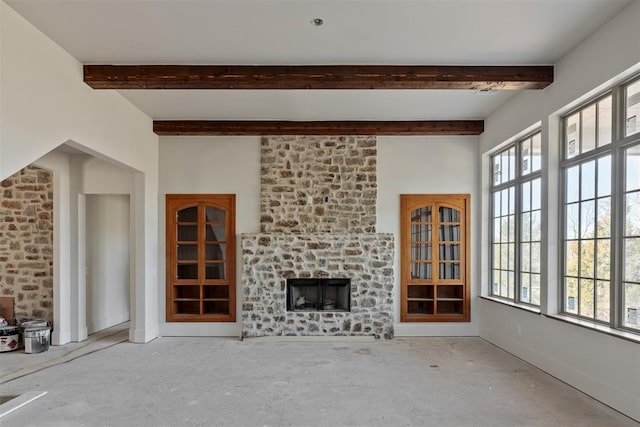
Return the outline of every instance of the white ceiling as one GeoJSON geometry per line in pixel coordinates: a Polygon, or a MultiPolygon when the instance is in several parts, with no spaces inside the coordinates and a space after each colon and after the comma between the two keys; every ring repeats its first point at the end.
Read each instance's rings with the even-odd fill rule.
{"type": "MultiPolygon", "coordinates": [[[[216,0],[4,0],[14,9],[83,63],[108,64],[228,64],[284,65],[345,64],[496,65],[551,65],[633,0],[216,0]],[[324,18],[325,25],[316,28],[310,23],[313,18],[324,18]]],[[[315,91],[239,90],[209,91],[189,90],[133,90],[120,92],[153,119],[206,119],[373,120],[483,119],[514,93],[508,92],[486,95],[469,91],[439,90],[315,91]]]]}

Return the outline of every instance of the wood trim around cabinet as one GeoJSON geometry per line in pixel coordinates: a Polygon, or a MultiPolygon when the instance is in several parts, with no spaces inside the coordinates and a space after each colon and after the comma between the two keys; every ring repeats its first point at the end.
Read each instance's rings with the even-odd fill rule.
{"type": "Polygon", "coordinates": [[[241,65],[106,65],[83,65],[84,82],[95,89],[271,89],[284,90],[297,89],[435,89],[504,90],[542,89],[553,83],[554,67],[549,65],[533,66],[485,66],[411,65],[290,65],[261,66],[241,65]]]}
{"type": "Polygon", "coordinates": [[[484,122],[480,120],[424,121],[217,121],[195,120],[176,120],[172,121],[153,121],[153,129],[156,134],[163,136],[218,136],[225,135],[229,136],[244,135],[480,135],[484,130],[484,122]]]}
{"type": "Polygon", "coordinates": [[[166,214],[166,280],[165,284],[166,294],[166,305],[165,310],[167,322],[235,322],[236,318],[236,232],[235,228],[236,214],[236,194],[166,194],[165,198],[166,214]],[[200,231],[200,208],[208,206],[216,207],[225,211],[225,257],[226,270],[224,279],[205,279],[204,268],[204,254],[206,241],[202,236],[198,237],[198,279],[190,279],[194,282],[187,285],[199,286],[200,290],[199,298],[200,314],[175,314],[172,309],[174,302],[174,277],[177,277],[177,212],[182,209],[194,206],[198,206],[198,231],[200,231]],[[203,295],[205,286],[228,286],[228,314],[202,314],[204,301],[203,295]]]}
{"type": "MultiPolygon", "coordinates": [[[[470,206],[470,194],[403,194],[400,196],[401,224],[400,254],[401,260],[401,298],[400,302],[401,310],[401,322],[470,322],[471,281],[470,260],[471,254],[470,227],[471,223],[470,206]],[[462,215],[464,215],[464,233],[460,233],[464,240],[464,260],[461,265],[465,272],[460,277],[464,285],[463,314],[435,314],[431,315],[413,314],[408,314],[408,284],[417,282],[411,278],[411,212],[417,208],[429,205],[433,206],[432,213],[432,237],[436,232],[436,226],[439,222],[436,217],[439,206],[454,207],[461,210],[462,215]]],[[[432,264],[437,264],[438,256],[435,246],[438,239],[432,238],[432,264]]],[[[439,281],[433,279],[423,281],[426,286],[434,284],[434,292],[437,288],[439,281]]]]}

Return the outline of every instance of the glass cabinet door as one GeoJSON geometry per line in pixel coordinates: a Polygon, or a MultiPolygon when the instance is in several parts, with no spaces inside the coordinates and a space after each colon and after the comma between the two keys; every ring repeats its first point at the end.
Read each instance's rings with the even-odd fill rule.
{"type": "Polygon", "coordinates": [[[205,215],[204,230],[205,249],[204,258],[204,273],[205,279],[203,312],[206,314],[225,314],[229,312],[228,287],[223,285],[226,281],[227,274],[226,273],[227,264],[226,249],[227,245],[226,222],[226,212],[222,209],[212,206],[204,206],[205,215]]]}
{"type": "Polygon", "coordinates": [[[433,206],[423,206],[411,211],[410,216],[410,237],[411,241],[410,266],[410,270],[412,283],[408,286],[407,304],[408,312],[414,314],[433,314],[434,308],[433,285],[433,243],[432,236],[434,224],[433,221],[433,206]]]}
{"type": "Polygon", "coordinates": [[[464,227],[461,220],[464,216],[458,208],[439,205],[439,281],[436,291],[436,313],[444,315],[453,315],[462,314],[464,310],[464,286],[462,279],[464,271],[462,250],[464,243],[461,238],[461,231],[464,227]]]}
{"type": "Polygon", "coordinates": [[[449,207],[439,207],[439,278],[442,280],[460,280],[460,211],[449,207]]]}

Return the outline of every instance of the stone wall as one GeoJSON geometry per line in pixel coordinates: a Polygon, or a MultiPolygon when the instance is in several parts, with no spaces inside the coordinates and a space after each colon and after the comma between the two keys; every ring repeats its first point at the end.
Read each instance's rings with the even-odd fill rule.
{"type": "Polygon", "coordinates": [[[321,234],[311,235],[271,233],[267,234],[245,234],[241,235],[242,257],[242,268],[241,285],[243,302],[242,311],[243,337],[251,337],[275,335],[373,335],[390,339],[393,335],[394,234],[321,234]],[[351,312],[286,312],[286,278],[351,278],[351,312]]]}
{"type": "Polygon", "coordinates": [[[19,321],[42,317],[52,323],[53,316],[53,194],[52,173],[46,169],[30,166],[0,182],[0,295],[15,297],[15,316],[19,321]]]}
{"type": "Polygon", "coordinates": [[[262,138],[261,159],[261,229],[262,233],[275,232],[311,233],[322,232],[345,233],[375,233],[377,190],[377,145],[375,136],[288,136],[284,137],[266,137],[262,138]]]}

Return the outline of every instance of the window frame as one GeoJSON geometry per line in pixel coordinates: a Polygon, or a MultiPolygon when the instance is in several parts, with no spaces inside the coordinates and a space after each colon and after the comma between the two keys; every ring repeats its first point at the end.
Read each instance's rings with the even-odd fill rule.
{"type": "MultiPolygon", "coordinates": [[[[619,85],[620,97],[620,103],[621,111],[620,109],[619,133],[623,140],[629,138],[634,139],[640,134],[640,130],[639,130],[629,135],[628,136],[626,130],[628,125],[627,122],[627,107],[626,103],[627,99],[627,93],[628,87],[636,84],[640,85],[640,75],[636,75],[619,85]]],[[[636,116],[636,120],[640,120],[640,117],[636,116]]],[[[636,95],[640,96],[640,92],[636,95]]]]}
{"type": "MultiPolygon", "coordinates": [[[[558,279],[558,311],[561,316],[566,316],[581,322],[593,323],[593,328],[606,327],[610,329],[635,335],[640,334],[640,323],[637,328],[624,326],[624,284],[623,280],[625,251],[624,247],[626,222],[625,209],[627,165],[626,158],[627,150],[633,147],[640,147],[640,131],[626,136],[626,91],[628,86],[640,82],[640,76],[635,76],[601,92],[560,116],[560,143],[558,148],[560,152],[559,170],[560,174],[559,202],[558,253],[559,264],[558,279]],[[610,250],[609,321],[599,320],[595,304],[593,318],[576,313],[569,312],[567,308],[566,269],[566,243],[567,217],[567,187],[568,183],[567,172],[570,168],[598,160],[611,155],[611,188],[610,195],[611,201],[610,250]],[[598,147],[597,139],[593,150],[567,158],[567,129],[566,122],[569,117],[590,107],[611,95],[611,143],[598,147]]],[[[598,274],[594,271],[594,298],[597,291],[598,274]]],[[[598,168],[593,186],[598,187],[598,168]]],[[[582,179],[580,176],[578,192],[581,192],[582,179]]],[[[596,204],[599,198],[596,190],[594,197],[596,204]]],[[[599,138],[600,132],[596,125],[595,133],[599,138]]],[[[576,203],[583,203],[580,195],[576,203]]],[[[598,238],[596,233],[593,240],[597,242],[598,238]]],[[[598,262],[595,254],[594,263],[598,262]]],[[[580,132],[582,137],[582,120],[580,132]]]]}
{"type": "Polygon", "coordinates": [[[540,276],[540,290],[542,290],[544,273],[547,269],[542,249],[547,239],[545,235],[546,208],[543,202],[543,193],[545,176],[544,171],[545,155],[542,142],[542,127],[537,127],[511,140],[507,145],[501,146],[499,150],[494,151],[489,157],[490,164],[489,211],[489,281],[488,296],[503,302],[539,312],[542,301],[542,291],[538,304],[528,301],[522,301],[522,252],[521,247],[522,241],[522,216],[523,212],[522,199],[522,186],[527,183],[532,184],[535,180],[540,179],[540,262],[538,275],[540,276]],[[515,206],[514,211],[514,269],[513,298],[494,293],[493,286],[493,275],[495,263],[494,250],[495,221],[496,217],[494,195],[499,192],[510,188],[514,189],[515,206]],[[495,158],[506,152],[515,147],[515,173],[513,179],[499,184],[495,184],[494,173],[495,158]],[[540,149],[540,169],[522,174],[522,143],[528,140],[532,140],[535,136],[539,136],[541,142],[540,149]]]}

